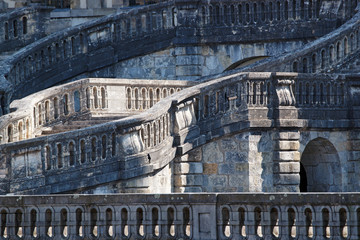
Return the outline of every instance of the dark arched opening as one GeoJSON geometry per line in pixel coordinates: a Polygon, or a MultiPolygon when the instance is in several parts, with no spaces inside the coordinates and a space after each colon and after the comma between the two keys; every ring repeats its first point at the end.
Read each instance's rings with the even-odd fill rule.
{"type": "Polygon", "coordinates": [[[300,192],[307,192],[307,180],[306,171],[302,163],[300,163],[300,192]]]}
{"type": "MultiPolygon", "coordinates": [[[[332,143],[326,139],[322,138],[316,138],[308,143],[303,152],[301,158],[301,162],[303,166],[303,172],[300,173],[301,178],[306,178],[306,184],[308,192],[342,192],[342,176],[339,156],[337,151],[332,143]]],[[[300,186],[301,187],[305,186],[304,179],[300,186]]]]}

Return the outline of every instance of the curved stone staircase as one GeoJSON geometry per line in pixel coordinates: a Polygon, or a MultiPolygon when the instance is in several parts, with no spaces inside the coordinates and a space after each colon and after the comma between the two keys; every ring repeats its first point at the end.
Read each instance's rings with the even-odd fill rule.
{"type": "MultiPolygon", "coordinates": [[[[151,175],[165,169],[176,156],[181,156],[211,140],[253,128],[290,127],[294,118],[299,119],[297,127],[320,127],[322,123],[311,120],[328,119],[333,127],[344,128],[356,125],[357,114],[347,107],[350,101],[355,107],[358,96],[351,91],[357,83],[358,76],[319,75],[315,78],[309,75],[282,73],[238,73],[242,69],[203,79],[211,80],[183,91],[179,91],[194,84],[183,81],[146,81],[106,79],[77,81],[45,90],[13,102],[10,106],[12,112],[1,117],[0,129],[2,134],[1,159],[3,169],[2,193],[53,193],[82,191],[113,182],[122,181],[151,175]],[[285,116],[278,112],[281,107],[287,108],[285,116]],[[315,104],[323,110],[316,112],[311,108],[315,104]],[[354,117],[350,119],[343,119],[349,114],[354,117]],[[334,115],[334,109],[342,113],[334,115]],[[318,90],[323,94],[313,95],[318,90]]],[[[194,16],[182,18],[173,18],[184,11],[178,4],[175,12],[172,1],[131,10],[127,13],[116,14],[49,36],[24,48],[5,61],[3,74],[15,87],[14,94],[26,95],[25,88],[41,82],[46,87],[79,75],[87,71],[93,71],[117,61],[167,47],[178,33],[185,33],[190,27],[194,16]],[[149,48],[125,49],[130,40],[137,47],[140,43],[149,48]],[[148,21],[147,12],[155,12],[156,17],[148,21]],[[150,23],[160,27],[143,28],[150,23]],[[159,39],[158,43],[151,38],[156,34],[159,39]],[[141,24],[130,19],[145,20],[141,24]],[[62,72],[65,63],[68,69],[62,72]]],[[[270,58],[245,68],[254,71],[278,69],[288,71],[297,63],[307,72],[325,71],[342,62],[356,52],[358,46],[358,13],[343,26],[305,46],[305,48],[283,56],[270,58]],[[323,51],[329,48],[343,44],[343,48],[336,52],[336,61],[317,66],[318,56],[323,56],[323,51]],[[313,60],[311,69],[301,65],[310,55],[313,60]]],[[[216,5],[213,20],[203,20],[217,22],[216,5]]]]}

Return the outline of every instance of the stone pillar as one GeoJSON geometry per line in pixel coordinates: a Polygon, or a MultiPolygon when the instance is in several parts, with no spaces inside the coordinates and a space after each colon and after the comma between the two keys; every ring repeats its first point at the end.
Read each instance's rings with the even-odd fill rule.
{"type": "Polygon", "coordinates": [[[299,150],[300,142],[299,144],[300,134],[298,131],[291,132],[285,131],[280,131],[275,133],[273,138],[275,146],[274,149],[274,167],[273,165],[274,187],[276,192],[298,192],[300,183],[300,154],[299,150]]]}
{"type": "Polygon", "coordinates": [[[180,157],[175,158],[174,169],[174,192],[202,192],[203,178],[202,176],[203,172],[203,166],[201,160],[202,160],[201,155],[201,147],[192,151],[187,154],[180,157]]]}
{"type": "Polygon", "coordinates": [[[276,93],[274,101],[274,120],[278,130],[273,134],[274,148],[273,168],[274,188],[275,192],[298,192],[300,183],[300,155],[299,151],[300,144],[299,140],[300,138],[300,134],[298,130],[303,125],[302,121],[298,119],[298,111],[294,104],[296,104],[292,86],[294,83],[293,76],[284,74],[279,75],[275,74],[275,87],[276,93]]]}

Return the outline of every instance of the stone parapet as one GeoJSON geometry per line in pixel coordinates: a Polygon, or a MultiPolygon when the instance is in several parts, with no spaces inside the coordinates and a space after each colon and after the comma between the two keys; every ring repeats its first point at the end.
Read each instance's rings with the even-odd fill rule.
{"type": "Polygon", "coordinates": [[[132,194],[110,195],[60,195],[28,196],[9,196],[0,198],[2,223],[1,238],[12,238],[17,237],[26,239],[39,238],[48,238],[123,239],[207,239],[265,239],[269,238],[284,239],[306,239],[315,238],[350,239],[358,239],[359,229],[360,224],[358,218],[360,211],[358,203],[359,193],[310,194],[274,193],[261,193],[235,194],[226,193],[222,194],[132,194]]]}

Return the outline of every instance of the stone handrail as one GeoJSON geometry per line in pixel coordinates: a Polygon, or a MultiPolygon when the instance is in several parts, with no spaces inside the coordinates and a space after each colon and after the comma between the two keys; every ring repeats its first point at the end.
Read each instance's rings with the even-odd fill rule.
{"type": "Polygon", "coordinates": [[[198,194],[143,194],[87,195],[15,196],[0,197],[1,233],[0,238],[16,237],[28,239],[36,238],[105,239],[203,239],[209,240],[246,239],[358,239],[359,235],[360,218],[359,193],[312,193],[250,193],[198,194]]]}
{"type": "Polygon", "coordinates": [[[345,61],[353,54],[359,53],[360,45],[359,31],[360,27],[360,13],[356,13],[350,20],[334,31],[308,44],[301,49],[278,56],[275,56],[236,70],[233,72],[246,71],[267,71],[296,72],[307,73],[330,72],[338,65],[345,61]]]}
{"type": "MultiPolygon", "coordinates": [[[[356,102],[359,97],[358,82],[359,76],[349,76],[323,75],[314,80],[312,75],[290,73],[240,73],[200,84],[174,94],[162,100],[146,111],[134,116],[84,129],[40,137],[34,139],[0,145],[2,156],[1,162],[4,167],[3,191],[20,192],[29,190],[42,191],[45,186],[39,179],[52,179],[47,181],[54,185],[50,191],[52,193],[76,189],[77,185],[68,183],[68,179],[78,178],[77,171],[84,176],[95,168],[104,170],[96,173],[93,177],[100,176],[106,173],[106,177],[100,181],[97,178],[96,184],[122,179],[126,179],[149,173],[168,164],[177,154],[181,155],[214,138],[221,137],[235,131],[229,129],[245,130],[252,127],[263,128],[281,127],[284,123],[288,128],[292,120],[300,120],[295,127],[304,127],[303,120],[311,123],[311,119],[328,119],[336,127],[347,127],[354,123],[357,111],[356,102]],[[110,164],[115,164],[113,176],[105,170],[110,164]],[[342,120],[353,111],[353,119],[342,120]],[[54,181],[59,173],[66,178],[54,181]],[[323,86],[323,93],[318,87],[323,86]],[[314,107],[321,106],[321,111],[314,107]],[[287,110],[282,114],[283,108],[287,110]]],[[[134,101],[123,101],[129,107],[134,101]]],[[[93,184],[91,179],[87,177],[89,187],[93,184]]],[[[149,101],[143,101],[137,105],[140,110],[142,104],[149,101]]]]}
{"type": "Polygon", "coordinates": [[[115,114],[130,115],[148,109],[162,99],[189,86],[193,85],[193,82],[181,81],[138,80],[116,79],[87,79],[81,80],[44,90],[19,100],[15,100],[10,106],[14,111],[6,115],[0,117],[0,143],[14,142],[31,138],[40,134],[43,127],[50,126],[58,123],[67,121],[88,113],[115,114]]]}

